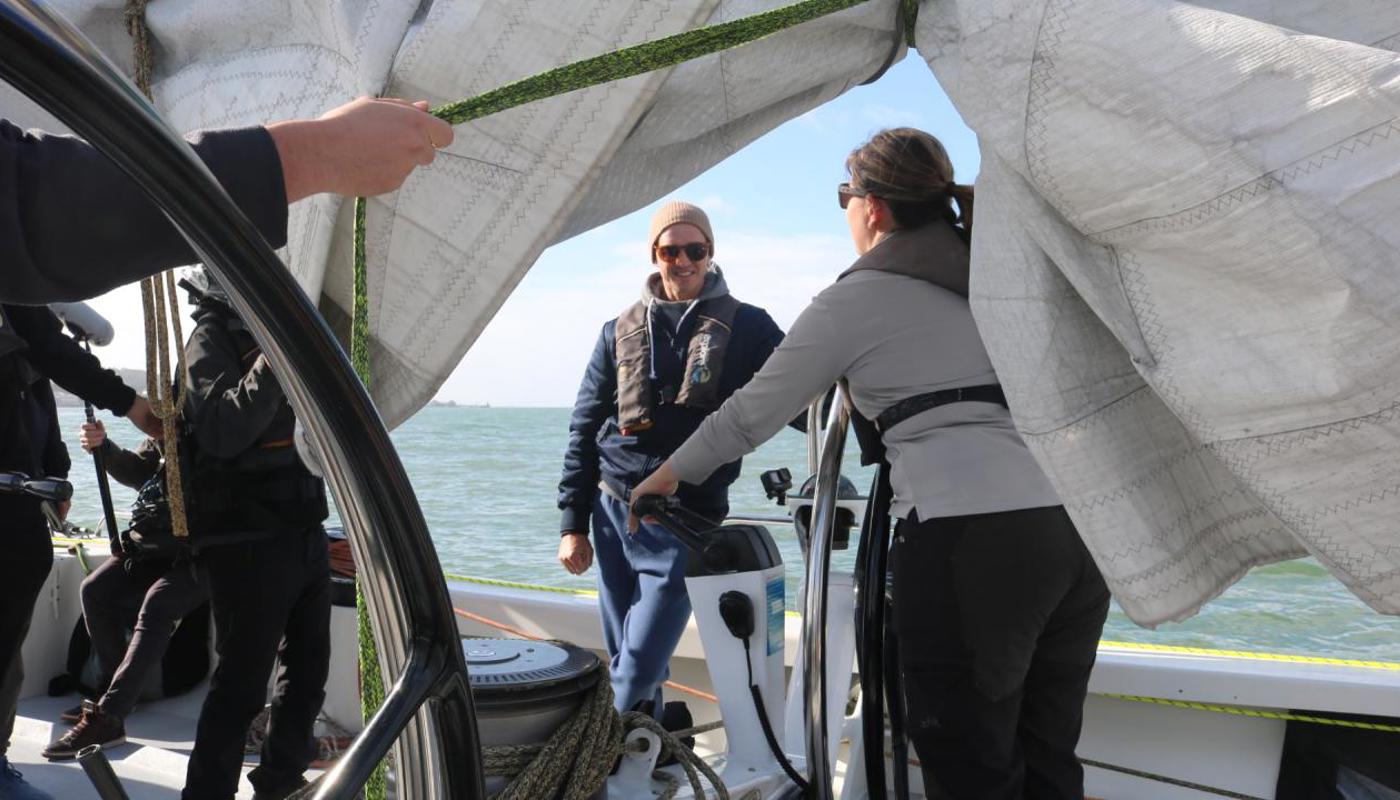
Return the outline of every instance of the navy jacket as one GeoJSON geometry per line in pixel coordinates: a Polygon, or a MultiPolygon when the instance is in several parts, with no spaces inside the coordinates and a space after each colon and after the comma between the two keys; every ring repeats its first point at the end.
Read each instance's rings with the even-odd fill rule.
{"type": "MultiPolygon", "coordinates": [[[[592,507],[602,480],[616,496],[629,499],[632,489],[653,471],[696,430],[707,413],[671,404],[656,404],[653,428],[625,437],[617,426],[617,380],[614,318],[603,326],[581,383],[570,425],[570,434],[559,491],[558,506],[562,510],[561,531],[589,532],[592,507]]],[[[784,337],[782,331],[764,309],[741,303],[736,314],[720,377],[719,402],[725,400],[753,377],[784,337]]],[[[721,467],[701,485],[682,484],[677,494],[683,506],[718,521],[728,513],[727,488],[739,477],[741,461],[737,460],[721,467]]],[[[691,315],[670,344],[666,333],[658,332],[653,343],[657,374],[652,390],[679,385],[683,371],[686,347],[696,319],[691,315]]],[[[657,320],[658,329],[666,323],[657,320]]]]}
{"type": "MultiPolygon", "coordinates": [[[[0,118],[0,301],[31,304],[88,298],[156,272],[199,260],[190,247],[144,191],[112,162],[81,139],[22,130],[0,118]]],[[[237,204],[274,248],[286,243],[287,205],[280,159],[270,135],[261,127],[190,134],[189,143],[237,204]]]]}

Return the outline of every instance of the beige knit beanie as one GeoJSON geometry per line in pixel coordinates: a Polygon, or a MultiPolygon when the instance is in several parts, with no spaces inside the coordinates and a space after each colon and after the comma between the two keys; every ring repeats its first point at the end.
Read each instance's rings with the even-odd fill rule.
{"type": "Polygon", "coordinates": [[[662,232],[671,226],[684,223],[693,225],[701,231],[713,250],[714,238],[709,219],[705,212],[695,205],[681,201],[673,201],[662,206],[652,218],[650,229],[650,243],[653,250],[662,232]]]}

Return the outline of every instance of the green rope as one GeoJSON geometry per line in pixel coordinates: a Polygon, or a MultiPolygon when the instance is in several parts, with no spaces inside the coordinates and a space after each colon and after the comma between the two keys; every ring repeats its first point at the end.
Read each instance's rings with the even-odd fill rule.
{"type": "MultiPolygon", "coordinates": [[[[793,4],[732,21],[704,27],[614,51],[540,73],[470,98],[433,109],[431,113],[454,126],[528,103],[650,72],[749,43],[805,22],[862,4],[868,0],[804,0],[793,4]]],[[[367,272],[365,251],[366,199],[357,197],[354,208],[353,293],[350,361],[367,390],[370,385],[367,272]]],[[[383,702],[384,690],[373,633],[362,594],[358,598],[362,714],[367,721],[383,702]]],[[[365,800],[382,800],[386,792],[385,769],[381,763],[365,787],[365,800]]],[[[916,0],[902,0],[901,12],[906,18],[906,36],[912,45],[912,15],[918,13],[916,0]]]]}
{"type": "Polygon", "coordinates": [[[88,561],[85,548],[83,542],[77,542],[68,546],[68,551],[74,555],[80,566],[85,576],[91,574],[92,569],[88,561]]]}
{"type": "Polygon", "coordinates": [[[684,62],[749,43],[790,27],[862,4],[868,0],[805,0],[794,4],[731,21],[699,28],[604,54],[549,70],[500,87],[472,98],[433,109],[432,114],[454,125],[509,109],[527,103],[677,65],[684,62]]]}
{"type": "MultiPolygon", "coordinates": [[[[378,651],[363,591],[357,586],[357,635],[359,651],[358,661],[359,665],[362,718],[366,723],[383,704],[385,693],[383,680],[378,660],[378,651]]],[[[387,795],[387,770],[385,762],[380,762],[364,785],[364,797],[368,800],[383,800],[387,795]]]]}
{"type": "MultiPolygon", "coordinates": [[[[351,359],[354,370],[367,390],[371,387],[371,375],[368,348],[368,317],[367,274],[364,264],[366,203],[364,198],[357,198],[354,207],[354,237],[353,244],[355,259],[351,338],[351,359]]],[[[357,617],[358,659],[362,718],[366,723],[383,703],[385,691],[373,629],[363,591],[357,586],[356,606],[357,617]]],[[[364,793],[366,800],[383,800],[387,793],[387,772],[385,764],[381,761],[365,784],[364,793]]]]}
{"type": "Polygon", "coordinates": [[[355,199],[354,208],[353,251],[354,256],[352,321],[350,353],[353,369],[367,390],[371,387],[371,373],[369,355],[369,331],[367,285],[367,274],[365,265],[366,201],[363,197],[355,199]]]}

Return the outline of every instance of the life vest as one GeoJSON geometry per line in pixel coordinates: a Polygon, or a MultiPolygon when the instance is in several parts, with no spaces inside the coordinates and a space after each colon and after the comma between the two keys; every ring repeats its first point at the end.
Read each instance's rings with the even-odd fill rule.
{"type": "MultiPolygon", "coordinates": [[[[661,387],[662,401],[698,410],[712,410],[719,406],[719,381],[739,302],[728,294],[699,302],[693,313],[697,319],[687,344],[687,354],[680,387],[661,387]]],[[[618,425],[624,436],[652,428],[657,394],[651,380],[651,348],[648,304],[638,301],[617,318],[615,332],[615,359],[617,375],[618,425]]]]}

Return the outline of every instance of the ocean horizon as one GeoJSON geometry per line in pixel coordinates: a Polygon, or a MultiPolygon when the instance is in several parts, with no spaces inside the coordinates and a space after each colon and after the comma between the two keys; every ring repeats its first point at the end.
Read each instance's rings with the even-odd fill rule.
{"type": "MultiPolygon", "coordinates": [[[[596,567],[581,577],[568,574],[556,561],[560,517],[555,501],[571,409],[555,407],[498,407],[460,404],[427,406],[391,434],[413,484],[445,572],[564,588],[595,589],[596,567]]],[[[1372,612],[1313,559],[1300,559],[1257,568],[1190,619],[1149,630],[1135,625],[1114,605],[1103,636],[1106,640],[1356,659],[1400,662],[1400,619],[1372,612]]],[[[784,510],[766,499],[757,476],[765,470],[786,466],[799,486],[806,473],[806,440],[802,434],[787,428],[744,460],[742,475],[731,489],[731,515],[776,514],[784,510]]],[[[95,529],[102,515],[91,458],[77,445],[78,427],[84,418],[81,408],[59,409],[60,424],[74,464],[70,475],[75,491],[71,520],[95,529]]],[[[769,525],[786,564],[788,608],[793,607],[802,570],[799,546],[790,525],[769,525]]],[[[123,419],[102,415],[112,440],[125,448],[135,448],[143,435],[123,419]]],[[[869,487],[871,471],[859,468],[853,441],[847,455],[845,473],[863,493],[869,487]]],[[[128,509],[135,492],[112,481],[113,496],[119,516],[128,509]]],[[[849,569],[854,559],[854,549],[834,553],[833,568],[849,569]]]]}

